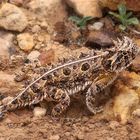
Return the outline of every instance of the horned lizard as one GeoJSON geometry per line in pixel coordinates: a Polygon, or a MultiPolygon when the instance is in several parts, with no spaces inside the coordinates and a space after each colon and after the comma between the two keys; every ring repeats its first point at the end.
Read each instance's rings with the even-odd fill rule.
{"type": "MultiPolygon", "coordinates": [[[[52,66],[49,68],[43,68],[44,73],[37,78],[32,82],[27,85],[24,90],[8,103],[1,106],[0,111],[1,116],[6,112],[18,108],[23,107],[41,102],[42,100],[53,101],[57,103],[52,110],[52,116],[55,117],[61,114],[70,104],[70,96],[77,94],[81,94],[85,97],[85,101],[88,109],[94,114],[98,113],[102,110],[101,106],[97,107],[95,104],[96,99],[96,95],[111,84],[112,84],[120,72],[127,68],[131,64],[133,59],[135,58],[138,53],[138,47],[129,37],[125,37],[121,39],[123,40],[118,39],[117,41],[112,41],[114,42],[114,46],[104,51],[90,51],[90,54],[84,55],[78,59],[72,58],[66,62],[62,62],[56,66],[52,66]]],[[[25,73],[29,70],[25,70],[24,69],[25,73]]]]}

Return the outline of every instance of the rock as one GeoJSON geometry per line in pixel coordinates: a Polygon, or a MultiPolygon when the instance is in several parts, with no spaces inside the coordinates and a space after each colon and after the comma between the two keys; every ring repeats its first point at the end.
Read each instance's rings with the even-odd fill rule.
{"type": "Polygon", "coordinates": [[[21,35],[20,33],[17,37],[18,44],[21,49],[25,51],[30,51],[32,48],[33,50],[33,48],[35,44],[34,43],[33,36],[28,33],[22,33],[21,35]]]}
{"type": "Polygon", "coordinates": [[[109,125],[110,128],[115,130],[119,125],[120,124],[116,121],[111,121],[109,125]]]}
{"type": "Polygon", "coordinates": [[[17,68],[21,66],[22,65],[24,65],[25,61],[25,57],[23,55],[19,55],[15,54],[17,55],[11,55],[9,64],[10,66],[10,68],[17,68]]]}
{"type": "Polygon", "coordinates": [[[41,63],[41,65],[45,66],[45,65],[53,62],[55,57],[55,54],[53,49],[48,49],[50,50],[46,50],[42,51],[39,57],[39,59],[41,63]]]}
{"type": "Polygon", "coordinates": [[[84,134],[81,132],[80,131],[77,135],[77,140],[84,140],[84,134]]]}
{"type": "Polygon", "coordinates": [[[136,109],[135,112],[134,110],[132,114],[135,116],[140,117],[140,109],[136,109]]]}
{"type": "Polygon", "coordinates": [[[105,29],[110,31],[114,31],[114,25],[115,27],[113,20],[109,17],[105,17],[101,19],[100,22],[102,22],[104,25],[105,29]]]}
{"type": "Polygon", "coordinates": [[[0,70],[3,70],[7,68],[8,66],[9,68],[10,56],[11,56],[13,52],[13,47],[14,49],[12,41],[13,39],[13,35],[11,34],[7,34],[9,33],[4,34],[0,32],[0,37],[1,35],[0,41],[0,45],[1,43],[0,48],[0,70]]]}
{"type": "Polygon", "coordinates": [[[44,36],[40,35],[39,34],[37,39],[39,42],[43,42],[45,40],[44,36]]]}
{"type": "Polygon", "coordinates": [[[120,85],[123,86],[119,89],[118,93],[119,93],[118,97],[117,95],[114,101],[114,106],[113,108],[115,116],[118,117],[123,124],[127,122],[130,116],[130,113],[132,109],[133,108],[137,106],[139,102],[139,97],[136,91],[129,88],[125,86],[120,85]]]}
{"type": "Polygon", "coordinates": [[[64,22],[57,22],[54,26],[54,31],[56,32],[54,36],[53,38],[52,36],[52,40],[56,42],[62,43],[66,43],[68,41],[67,34],[68,29],[67,28],[64,22]]]}
{"type": "Polygon", "coordinates": [[[93,18],[98,17],[102,17],[102,13],[100,8],[99,5],[99,1],[97,0],[92,0],[88,1],[78,0],[79,1],[75,0],[66,0],[67,3],[70,7],[74,8],[75,11],[79,14],[83,16],[92,16],[93,18]]]}
{"type": "Polygon", "coordinates": [[[54,135],[52,136],[51,136],[49,140],[59,140],[60,138],[60,136],[58,135],[54,135]]]}
{"type": "Polygon", "coordinates": [[[23,12],[20,10],[22,9],[20,9],[14,5],[7,3],[5,5],[4,3],[0,10],[0,27],[1,27],[7,30],[17,31],[21,32],[22,31],[27,27],[28,23],[27,18],[23,12]]]}
{"type": "Polygon", "coordinates": [[[92,43],[94,48],[94,44],[96,47],[96,45],[103,46],[109,46],[113,44],[112,40],[111,39],[110,35],[104,32],[98,31],[90,31],[89,35],[88,35],[86,44],[88,47],[91,43],[92,46],[92,43]]]}
{"type": "Polygon", "coordinates": [[[9,58],[9,57],[11,54],[12,53],[11,50],[13,46],[13,41],[14,35],[10,33],[4,31],[0,31],[0,45],[1,43],[0,48],[0,57],[3,56],[7,57],[5,58],[9,58]]]}
{"type": "Polygon", "coordinates": [[[39,25],[41,26],[41,28],[46,29],[47,29],[49,25],[46,21],[42,21],[42,23],[41,21],[39,25]]]}
{"type": "Polygon", "coordinates": [[[139,9],[140,5],[140,1],[138,0],[123,0],[125,1],[119,0],[100,0],[101,4],[102,2],[102,7],[107,7],[111,9],[112,10],[116,10],[119,3],[123,3],[121,2],[125,3],[125,4],[127,8],[127,9],[135,11],[140,11],[140,7],[139,9]]]}
{"type": "Polygon", "coordinates": [[[15,36],[14,34],[3,30],[3,32],[1,29],[0,33],[0,37],[5,40],[9,42],[12,47],[13,44],[13,40],[15,36]]]}
{"type": "Polygon", "coordinates": [[[68,137],[72,134],[69,132],[65,132],[65,136],[68,137]]]}
{"type": "Polygon", "coordinates": [[[32,27],[32,32],[35,33],[39,33],[41,31],[41,27],[38,25],[36,25],[32,27]]]}
{"type": "Polygon", "coordinates": [[[132,73],[128,72],[124,72],[122,76],[124,83],[121,85],[125,85],[130,88],[133,89],[140,95],[140,90],[139,92],[140,88],[140,75],[135,73],[136,72],[130,72],[132,73]]]}
{"type": "Polygon", "coordinates": [[[94,24],[89,26],[89,31],[90,29],[93,30],[99,30],[105,25],[101,22],[95,22],[94,24]]]}
{"type": "Polygon", "coordinates": [[[35,0],[31,1],[28,5],[29,9],[33,11],[37,16],[41,17],[42,20],[44,16],[45,18],[45,19],[50,25],[54,25],[57,22],[62,21],[67,18],[67,13],[65,9],[65,5],[63,4],[61,0],[46,0],[48,1],[44,0],[35,0]]]}
{"type": "Polygon", "coordinates": [[[106,140],[114,140],[114,138],[112,137],[107,137],[106,140]]]}
{"type": "Polygon", "coordinates": [[[37,50],[40,50],[42,46],[42,43],[40,42],[36,44],[34,48],[37,50]]]}
{"type": "Polygon", "coordinates": [[[27,59],[28,59],[32,62],[35,60],[37,60],[40,54],[40,52],[39,52],[35,50],[36,51],[32,51],[27,57],[27,59]]]}
{"type": "Polygon", "coordinates": [[[5,73],[5,72],[0,71],[0,93],[4,95],[8,95],[6,94],[12,95],[10,94],[19,92],[19,90],[21,87],[21,85],[16,83],[14,80],[15,75],[5,73]],[[12,92],[11,90],[12,88],[12,92]]]}
{"type": "Polygon", "coordinates": [[[39,107],[35,107],[33,113],[35,118],[36,117],[44,117],[46,113],[46,109],[44,108],[39,107]]]}
{"type": "Polygon", "coordinates": [[[0,58],[3,59],[9,59],[10,55],[9,49],[10,51],[10,45],[11,45],[7,40],[0,38],[0,45],[1,43],[0,48],[0,58]]]}

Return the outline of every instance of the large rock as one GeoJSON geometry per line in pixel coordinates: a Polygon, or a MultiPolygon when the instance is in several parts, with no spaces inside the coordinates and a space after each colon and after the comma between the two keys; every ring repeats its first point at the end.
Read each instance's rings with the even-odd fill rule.
{"type": "Polygon", "coordinates": [[[139,97],[137,93],[133,90],[130,89],[126,87],[122,88],[124,89],[121,89],[119,96],[116,97],[114,105],[114,112],[116,117],[120,118],[120,119],[122,123],[126,123],[130,116],[130,113],[134,107],[138,106],[139,101],[139,97]]]}
{"type": "Polygon", "coordinates": [[[63,21],[66,17],[67,19],[67,13],[65,9],[65,5],[62,2],[62,0],[32,0],[29,4],[28,6],[30,10],[34,12],[37,15],[35,16],[39,16],[42,21],[43,17],[45,17],[45,20],[48,21],[49,24],[53,24],[53,26],[56,22],[63,21]]]}
{"type": "Polygon", "coordinates": [[[140,11],[140,0],[100,0],[100,2],[101,2],[103,7],[107,7],[111,9],[112,10],[116,10],[119,3],[125,3],[127,8],[130,10],[136,11],[140,11]]]}
{"type": "Polygon", "coordinates": [[[99,1],[97,0],[92,0],[88,1],[82,0],[66,0],[66,1],[69,5],[70,7],[74,8],[77,13],[83,16],[87,16],[98,17],[102,17],[102,13],[100,8],[99,5],[99,1]]]}
{"type": "Polygon", "coordinates": [[[115,115],[122,123],[126,123],[130,118],[134,109],[139,107],[140,95],[140,76],[137,74],[133,72],[132,73],[126,72],[124,72],[121,77],[122,79],[122,81],[120,80],[119,79],[115,85],[118,88],[114,88],[114,90],[117,95],[116,97],[115,97],[113,110],[115,115]]]}
{"type": "Polygon", "coordinates": [[[0,27],[1,27],[7,30],[18,31],[20,32],[24,30],[26,27],[28,23],[27,19],[25,15],[21,10],[22,9],[20,9],[14,5],[6,3],[7,4],[4,4],[0,10],[0,27]]]}

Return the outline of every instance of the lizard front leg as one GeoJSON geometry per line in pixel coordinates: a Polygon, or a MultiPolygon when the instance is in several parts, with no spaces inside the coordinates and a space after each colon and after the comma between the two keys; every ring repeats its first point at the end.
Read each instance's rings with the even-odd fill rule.
{"type": "Polygon", "coordinates": [[[62,112],[66,110],[70,103],[70,98],[66,91],[64,91],[64,90],[60,88],[60,89],[56,87],[50,87],[52,88],[48,91],[50,92],[47,92],[47,98],[45,99],[49,99],[51,101],[58,102],[58,103],[52,110],[52,115],[51,113],[52,117],[56,117],[60,115],[61,113],[62,115],[62,112]]]}
{"type": "Polygon", "coordinates": [[[92,112],[94,114],[101,113],[99,112],[103,111],[103,107],[101,106],[97,106],[97,104],[98,98],[97,100],[98,96],[96,95],[100,93],[98,92],[97,91],[95,84],[92,84],[90,88],[88,90],[86,94],[86,103],[87,107],[91,113],[92,112]]]}
{"type": "Polygon", "coordinates": [[[102,111],[103,111],[103,107],[100,105],[99,104],[99,103],[101,99],[100,99],[103,93],[103,90],[107,87],[117,78],[117,74],[115,73],[107,73],[103,75],[101,75],[96,79],[95,80],[91,85],[87,91],[86,96],[86,104],[89,110],[90,111],[94,114],[98,113],[102,111]]]}

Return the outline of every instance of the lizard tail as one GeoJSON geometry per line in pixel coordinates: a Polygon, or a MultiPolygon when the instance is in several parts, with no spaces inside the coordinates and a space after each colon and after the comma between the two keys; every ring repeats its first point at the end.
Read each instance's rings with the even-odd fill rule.
{"type": "Polygon", "coordinates": [[[44,99],[46,98],[46,91],[40,90],[38,90],[35,92],[36,91],[32,92],[34,91],[30,88],[31,89],[27,89],[29,90],[25,92],[21,94],[20,94],[17,96],[12,100],[6,104],[5,104],[1,106],[0,107],[0,118],[4,118],[3,117],[6,112],[14,110],[20,108],[27,106],[28,106],[39,103],[40,102],[44,99]]]}

